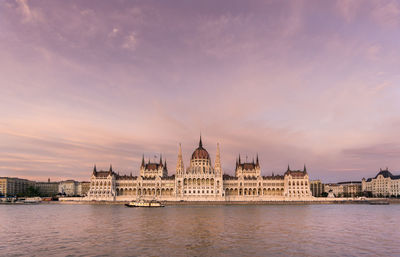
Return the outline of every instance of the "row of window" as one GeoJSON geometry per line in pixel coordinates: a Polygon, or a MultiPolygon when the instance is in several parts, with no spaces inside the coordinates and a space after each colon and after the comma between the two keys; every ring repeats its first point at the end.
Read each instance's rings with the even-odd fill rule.
{"type": "MultiPolygon", "coordinates": [[[[185,190],[184,193],[187,194],[187,193],[190,194],[201,194],[199,193],[206,194],[204,193],[208,194],[211,193],[212,195],[214,191],[212,190],[196,190],[198,191],[194,190],[185,190]]],[[[217,190],[216,192],[218,195],[219,191],[219,190],[217,190]]]]}
{"type": "Polygon", "coordinates": [[[304,191],[293,191],[289,190],[289,194],[306,194],[306,192],[304,191]]]}

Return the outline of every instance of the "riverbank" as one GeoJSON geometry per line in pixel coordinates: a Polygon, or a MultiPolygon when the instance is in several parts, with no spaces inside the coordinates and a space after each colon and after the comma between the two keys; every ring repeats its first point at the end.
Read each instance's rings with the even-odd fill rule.
{"type": "MultiPolygon", "coordinates": [[[[287,201],[162,201],[165,205],[169,206],[180,205],[307,205],[330,204],[367,204],[379,202],[387,202],[390,204],[400,204],[400,199],[374,198],[364,200],[343,198],[336,198],[332,199],[328,198],[318,198],[311,200],[297,201],[293,200],[287,201]]],[[[49,203],[72,204],[79,204],[112,205],[121,205],[126,204],[126,201],[70,201],[62,200],[64,201],[47,202],[49,203]]]]}

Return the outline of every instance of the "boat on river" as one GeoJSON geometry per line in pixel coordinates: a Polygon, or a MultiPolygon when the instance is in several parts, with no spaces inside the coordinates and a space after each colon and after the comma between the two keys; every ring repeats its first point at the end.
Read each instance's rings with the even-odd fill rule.
{"type": "Polygon", "coordinates": [[[378,200],[376,201],[372,200],[368,202],[370,205],[388,205],[390,204],[389,201],[385,200],[378,200]]]}
{"type": "Polygon", "coordinates": [[[145,200],[136,200],[138,201],[134,201],[127,203],[129,204],[125,204],[125,206],[130,207],[138,207],[151,208],[164,207],[164,205],[160,202],[156,200],[147,201],[145,200]]]}

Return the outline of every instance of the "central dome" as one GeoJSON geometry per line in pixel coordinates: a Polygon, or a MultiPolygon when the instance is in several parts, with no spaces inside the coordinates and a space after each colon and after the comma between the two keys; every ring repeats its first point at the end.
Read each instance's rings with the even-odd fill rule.
{"type": "Polygon", "coordinates": [[[210,159],[209,154],[206,149],[203,148],[202,143],[201,137],[200,136],[199,147],[193,152],[191,160],[195,159],[210,159]]]}

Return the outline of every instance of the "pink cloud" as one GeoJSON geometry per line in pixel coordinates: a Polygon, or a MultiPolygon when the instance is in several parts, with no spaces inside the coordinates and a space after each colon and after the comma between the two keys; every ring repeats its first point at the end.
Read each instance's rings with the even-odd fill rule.
{"type": "Polygon", "coordinates": [[[182,143],[186,165],[197,143],[199,133],[203,132],[204,142],[213,157],[217,141],[221,144],[223,169],[232,175],[237,154],[252,156],[259,154],[264,174],[282,173],[288,164],[301,168],[305,162],[313,178],[334,179],[357,179],[386,164],[395,169],[400,165],[393,157],[383,154],[382,146],[391,143],[394,149],[398,143],[398,98],[400,93],[395,86],[400,82],[397,69],[400,58],[398,51],[399,38],[396,33],[385,33],[381,25],[391,30],[396,23],[396,3],[390,2],[369,3],[341,1],[331,4],[296,2],[249,3],[217,7],[212,3],[181,5],[152,2],[105,3],[91,6],[79,1],[74,4],[62,1],[20,1],[17,5],[10,2],[1,5],[0,28],[0,87],[2,91],[0,98],[0,139],[1,143],[0,174],[44,178],[87,178],[94,163],[105,168],[111,163],[122,173],[137,173],[142,153],[149,157],[161,153],[167,158],[171,175],[175,165],[178,142],[182,143]],[[365,154],[367,150],[375,150],[373,160],[365,154]]]}

